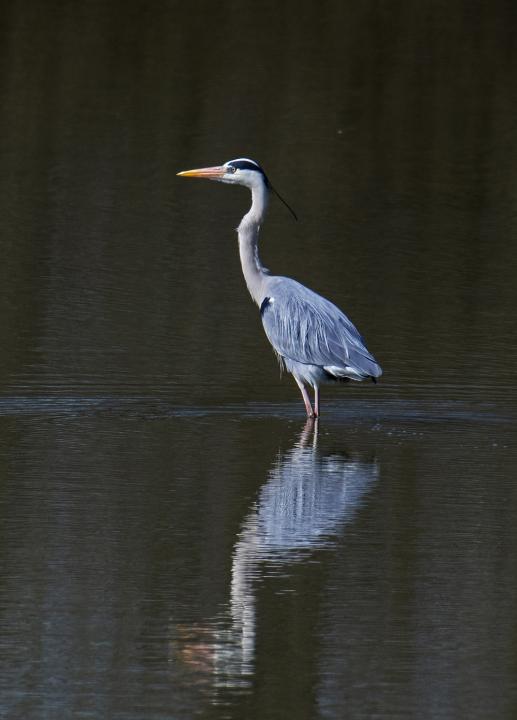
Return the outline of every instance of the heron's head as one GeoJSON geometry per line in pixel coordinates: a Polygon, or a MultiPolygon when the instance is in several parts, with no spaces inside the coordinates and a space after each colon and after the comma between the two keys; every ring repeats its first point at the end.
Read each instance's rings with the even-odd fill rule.
{"type": "Polygon", "coordinates": [[[226,162],[220,166],[211,167],[189,170],[178,173],[179,176],[204,178],[230,184],[242,185],[251,189],[259,184],[264,185],[269,188],[269,182],[262,168],[257,162],[247,158],[239,158],[226,162]]]}
{"type": "Polygon", "coordinates": [[[298,218],[292,209],[271,184],[261,166],[255,161],[248,158],[238,158],[228,161],[220,166],[211,167],[189,170],[178,173],[179,176],[204,178],[225,183],[245,186],[251,190],[255,189],[262,190],[266,192],[271,191],[285,204],[295,219],[298,218]]]}

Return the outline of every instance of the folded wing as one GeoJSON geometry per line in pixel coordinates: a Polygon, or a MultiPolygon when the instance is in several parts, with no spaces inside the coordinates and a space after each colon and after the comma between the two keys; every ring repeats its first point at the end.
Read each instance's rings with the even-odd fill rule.
{"type": "Polygon", "coordinates": [[[378,378],[382,373],[381,368],[366,347],[363,339],[353,324],[343,312],[329,301],[292,279],[281,277],[271,277],[268,283],[266,296],[261,305],[262,320],[266,334],[277,353],[282,357],[301,363],[320,366],[331,375],[337,378],[364,379],[368,377],[378,378]]]}

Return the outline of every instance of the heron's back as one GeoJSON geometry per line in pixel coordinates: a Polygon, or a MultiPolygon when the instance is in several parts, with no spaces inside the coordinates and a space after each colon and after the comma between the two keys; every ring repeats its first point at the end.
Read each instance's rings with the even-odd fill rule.
{"type": "Polygon", "coordinates": [[[362,337],[352,322],[336,305],[291,278],[270,276],[265,283],[265,296],[261,305],[262,320],[266,334],[277,353],[284,359],[298,364],[316,366],[336,379],[348,379],[361,380],[369,377],[376,378],[382,374],[381,368],[368,350],[362,337]]]}

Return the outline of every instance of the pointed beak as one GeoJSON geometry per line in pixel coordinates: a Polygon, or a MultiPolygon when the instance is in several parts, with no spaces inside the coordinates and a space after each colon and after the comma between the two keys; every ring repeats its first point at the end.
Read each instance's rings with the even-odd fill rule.
{"type": "Polygon", "coordinates": [[[216,167],[211,167],[189,170],[177,173],[178,176],[187,177],[196,177],[217,180],[221,178],[226,174],[227,170],[224,166],[214,166],[216,167]]]}

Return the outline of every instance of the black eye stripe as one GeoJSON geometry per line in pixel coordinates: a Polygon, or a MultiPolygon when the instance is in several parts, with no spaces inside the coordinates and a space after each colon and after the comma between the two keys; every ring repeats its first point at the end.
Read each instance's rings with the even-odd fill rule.
{"type": "Polygon", "coordinates": [[[233,161],[227,164],[238,169],[247,170],[251,170],[259,172],[264,175],[265,174],[261,167],[254,163],[247,160],[236,160],[238,161],[233,161]]]}

